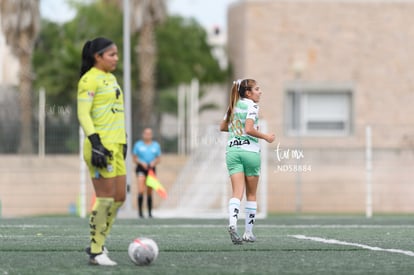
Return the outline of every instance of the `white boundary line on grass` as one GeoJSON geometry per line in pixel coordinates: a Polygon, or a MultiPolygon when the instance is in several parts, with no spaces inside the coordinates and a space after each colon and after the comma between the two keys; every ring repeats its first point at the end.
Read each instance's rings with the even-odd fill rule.
{"type": "MultiPolygon", "coordinates": [[[[313,224],[305,225],[307,224],[293,225],[282,225],[284,224],[276,225],[258,224],[256,228],[286,229],[386,229],[414,229],[414,225],[360,225],[356,224],[344,225],[337,224],[325,225],[313,224]]],[[[155,226],[161,228],[218,228],[227,227],[226,221],[221,224],[187,224],[189,223],[181,224],[139,224],[133,226],[142,227],[153,227],[155,226]]],[[[115,226],[122,227],[128,227],[131,225],[119,224],[115,226]]]]}
{"type": "Polygon", "coordinates": [[[298,229],[302,229],[302,228],[306,229],[310,228],[310,229],[314,228],[339,229],[379,229],[383,228],[400,229],[407,229],[414,228],[414,225],[374,225],[352,224],[306,224],[286,225],[282,224],[278,225],[269,225],[263,224],[265,225],[258,225],[258,227],[267,228],[282,228],[290,229],[288,228],[298,229]]]}
{"type": "MultiPolygon", "coordinates": [[[[282,224],[276,225],[262,224],[258,224],[256,228],[263,228],[286,229],[307,229],[320,228],[331,229],[329,228],[338,229],[383,229],[387,228],[392,229],[414,229],[414,225],[371,225],[349,224],[302,224],[290,225],[282,224]]],[[[133,226],[140,227],[149,227],[172,228],[217,228],[226,227],[226,223],[224,221],[223,225],[217,224],[204,224],[200,223],[192,224],[187,223],[181,224],[136,224],[133,226]]],[[[57,228],[62,227],[59,225],[45,225],[21,224],[0,224],[0,228],[57,228]]],[[[115,223],[115,227],[130,227],[130,224],[123,224],[115,223]]]]}
{"type": "Polygon", "coordinates": [[[386,252],[403,254],[409,256],[414,256],[414,252],[413,251],[397,249],[388,249],[377,247],[370,246],[362,244],[356,243],[347,242],[333,239],[327,239],[318,237],[314,237],[302,235],[289,235],[289,236],[297,239],[314,241],[329,244],[335,244],[340,245],[357,247],[369,250],[376,251],[381,251],[386,252]]]}

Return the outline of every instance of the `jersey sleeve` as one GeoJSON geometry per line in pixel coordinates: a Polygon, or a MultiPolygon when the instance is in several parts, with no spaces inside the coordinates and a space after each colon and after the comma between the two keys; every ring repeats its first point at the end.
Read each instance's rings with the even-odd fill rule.
{"type": "Polygon", "coordinates": [[[144,160],[145,158],[145,153],[144,155],[141,147],[143,146],[143,142],[142,140],[138,140],[134,145],[133,150],[133,154],[140,160],[144,160]]]}
{"type": "Polygon", "coordinates": [[[138,145],[139,141],[138,141],[134,143],[132,151],[133,154],[138,157],[138,145]]]}
{"type": "Polygon", "coordinates": [[[252,103],[248,105],[247,116],[246,115],[246,120],[249,119],[253,119],[254,122],[258,117],[259,107],[256,103],[252,103]]]}
{"type": "Polygon", "coordinates": [[[157,153],[156,157],[162,156],[161,155],[161,148],[158,142],[157,143],[157,153]]]}
{"type": "Polygon", "coordinates": [[[78,84],[77,103],[77,111],[78,119],[83,130],[86,136],[88,136],[96,132],[91,116],[91,109],[96,90],[96,85],[94,81],[86,76],[81,78],[78,84]]]}

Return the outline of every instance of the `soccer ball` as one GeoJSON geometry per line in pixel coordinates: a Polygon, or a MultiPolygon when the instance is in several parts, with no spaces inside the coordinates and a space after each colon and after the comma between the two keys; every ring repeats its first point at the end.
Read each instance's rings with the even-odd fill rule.
{"type": "Polygon", "coordinates": [[[148,265],[155,261],[158,255],[159,251],[158,247],[155,241],[149,238],[139,237],[129,244],[128,250],[128,254],[131,260],[137,265],[148,265]]]}

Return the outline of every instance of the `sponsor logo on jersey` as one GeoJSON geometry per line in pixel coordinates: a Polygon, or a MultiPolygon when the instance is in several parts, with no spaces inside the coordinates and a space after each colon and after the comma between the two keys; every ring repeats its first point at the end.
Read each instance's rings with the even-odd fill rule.
{"type": "Polygon", "coordinates": [[[229,147],[237,146],[248,145],[250,144],[250,141],[247,139],[244,140],[240,139],[235,139],[231,141],[230,140],[229,147]]]}

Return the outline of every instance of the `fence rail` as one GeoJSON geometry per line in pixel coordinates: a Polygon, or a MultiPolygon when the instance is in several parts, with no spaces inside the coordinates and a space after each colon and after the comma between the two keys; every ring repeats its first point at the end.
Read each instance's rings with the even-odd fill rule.
{"type": "MultiPolygon", "coordinates": [[[[261,176],[267,182],[260,199],[264,203],[260,209],[270,212],[289,213],[353,213],[364,214],[368,217],[377,213],[414,213],[414,205],[412,201],[414,194],[413,182],[414,150],[411,140],[414,135],[414,129],[405,125],[371,125],[369,129],[364,125],[359,125],[351,136],[337,137],[296,137],[286,136],[275,131],[278,136],[274,144],[267,144],[266,154],[267,171],[261,176]]],[[[80,160],[78,154],[49,154],[47,148],[44,158],[40,158],[36,155],[28,156],[12,154],[0,154],[0,198],[3,216],[11,216],[56,213],[68,213],[70,206],[78,203],[80,180],[80,160]]],[[[219,132],[216,125],[203,125],[198,128],[207,131],[198,135],[195,143],[198,149],[192,155],[166,154],[158,170],[158,174],[171,195],[164,203],[158,197],[156,205],[158,211],[175,208],[184,210],[189,204],[196,205],[201,200],[205,200],[211,213],[223,214],[230,190],[230,186],[224,161],[225,134],[219,132]]],[[[92,193],[89,177],[87,177],[86,187],[87,207],[92,193]]],[[[284,129],[268,123],[268,129],[284,129]]],[[[79,128],[77,127],[74,134],[78,139],[79,128]]],[[[135,177],[132,192],[136,192],[135,177]]],[[[137,208],[134,199],[132,207],[137,208]]],[[[60,138],[54,138],[60,142],[60,138]]]]}

